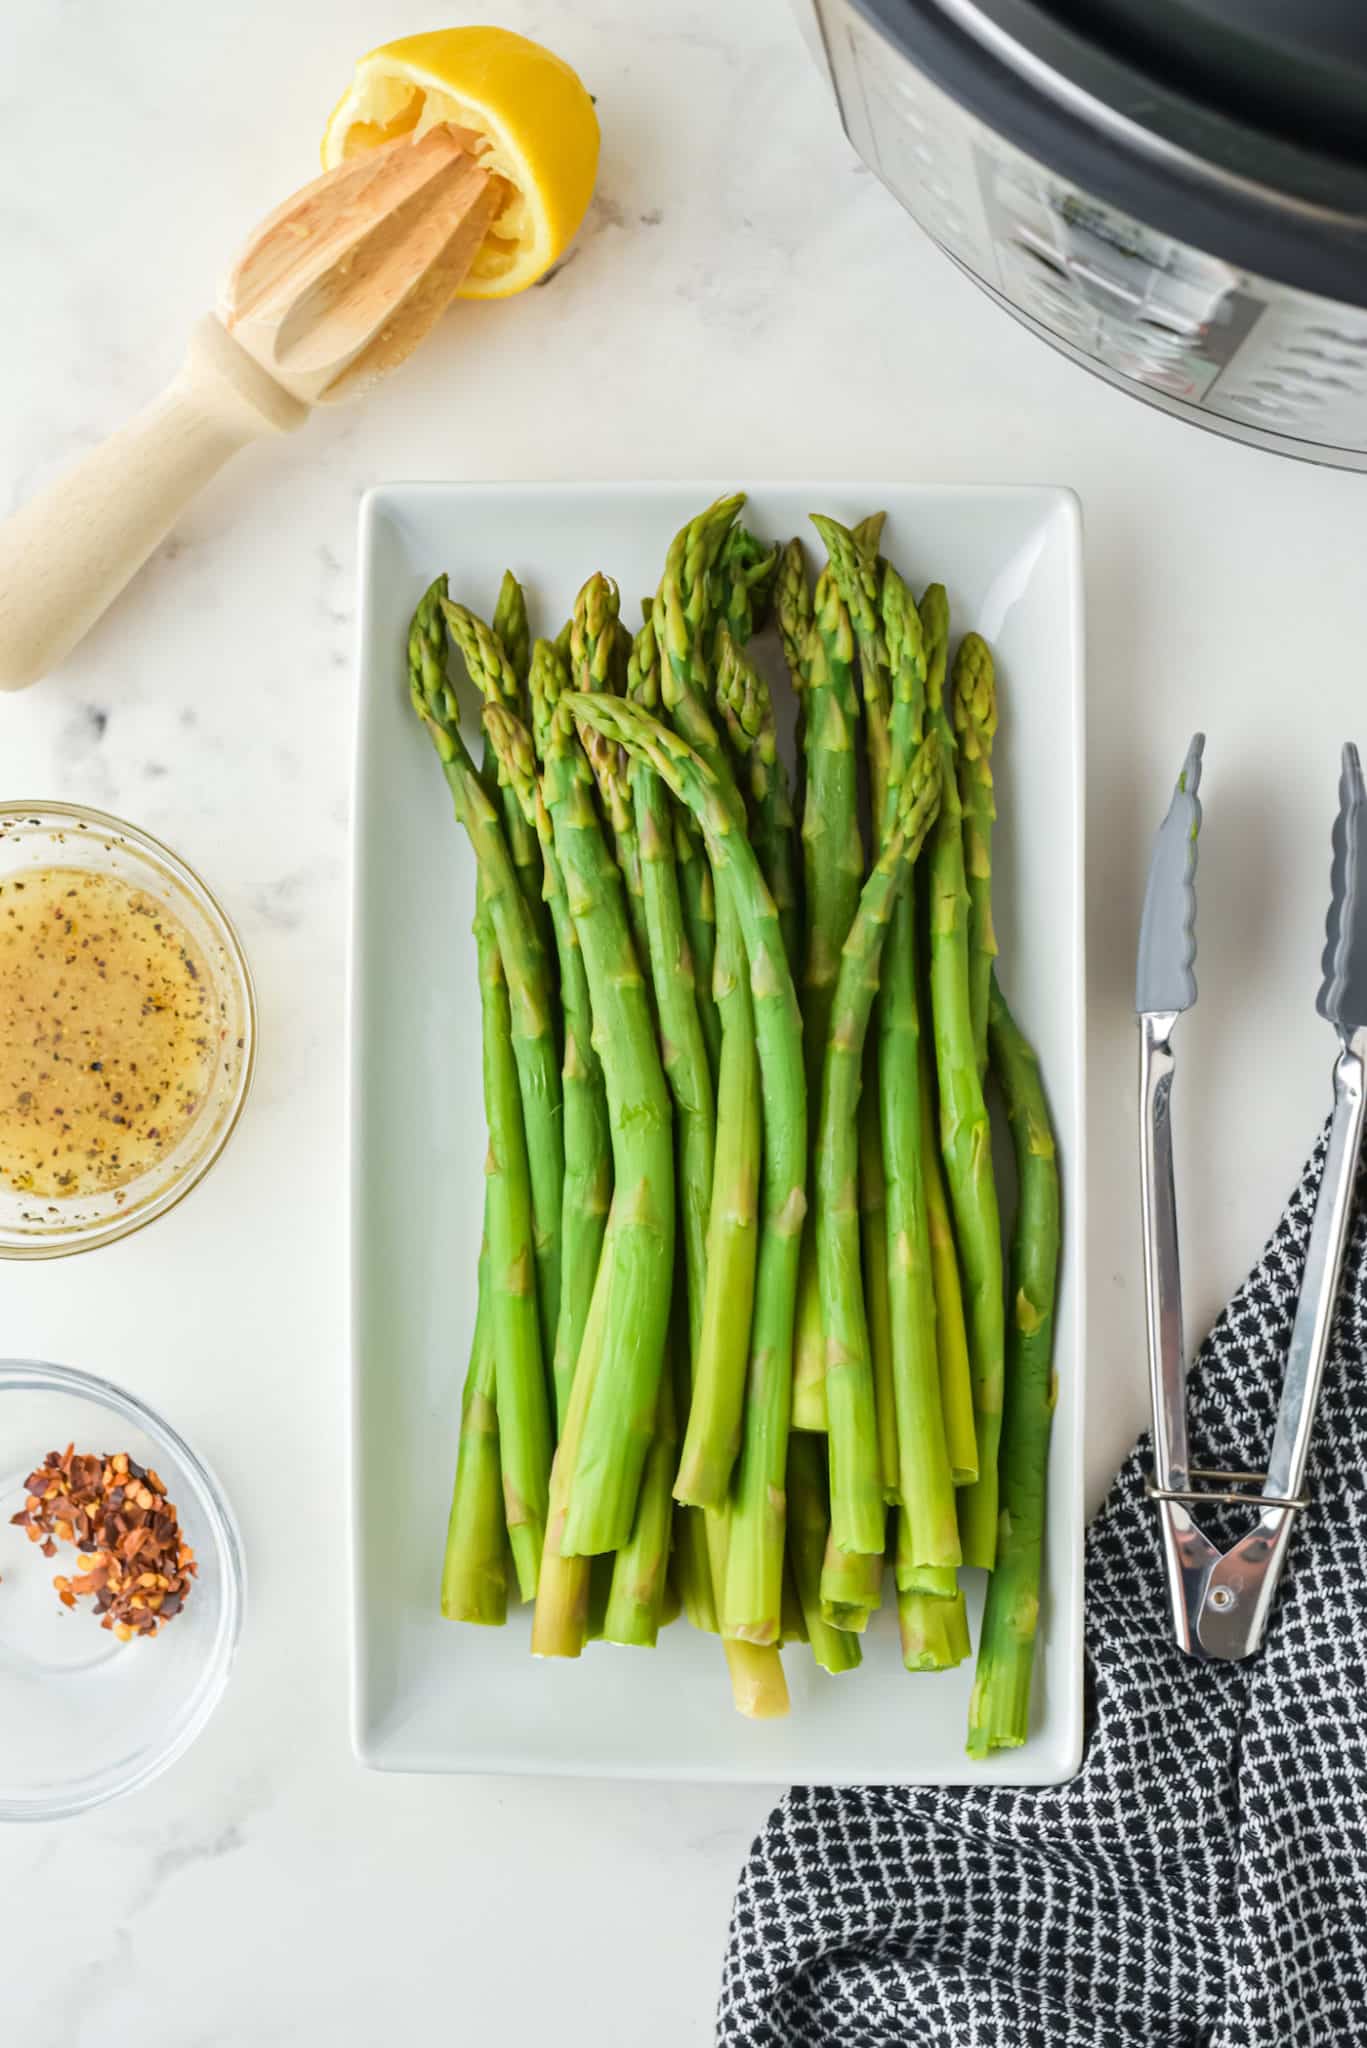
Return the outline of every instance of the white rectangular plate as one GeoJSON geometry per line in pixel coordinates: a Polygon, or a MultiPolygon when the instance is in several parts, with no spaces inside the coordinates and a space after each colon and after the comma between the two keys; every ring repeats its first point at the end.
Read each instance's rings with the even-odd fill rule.
{"type": "MultiPolygon", "coordinates": [[[[633,625],[675,529],[724,487],[707,485],[392,485],[373,490],[362,505],[359,712],[356,783],[351,1077],[355,1638],[354,1739],[364,1763],[399,1771],[552,1772],[763,1781],[1050,1782],[1071,1776],[1080,1758],[1082,1715],[1083,772],[1080,527],[1076,501],[1065,490],[817,484],[754,487],[744,517],[764,537],[806,533],[810,508],[851,520],[886,506],[885,549],[917,590],[934,577],[946,582],[957,624],[981,629],[996,649],[1002,683],[995,874],[1003,984],[1040,1054],[1059,1134],[1067,1235],[1056,1354],[1060,1390],[1051,1451],[1044,1606],[1032,1734],[1025,1748],[970,1766],[963,1750],[972,1669],[913,1677],[900,1668],[894,1606],[874,1617],[860,1671],[835,1679],[815,1669],[804,1645],[784,1652],[793,1706],[787,1721],[749,1724],[732,1712],[719,1645],[678,1622],[651,1653],[593,1646],[578,1663],[533,1662],[526,1610],[492,1631],[442,1621],[436,1597],[474,1303],[484,1147],[471,859],[434,757],[407,701],[404,637],[417,598],[436,573],[449,570],[452,592],[488,616],[506,565],[526,580],[535,630],[555,634],[585,576],[598,567],[617,578],[633,625]]],[[[968,1573],[975,1641],[982,1575],[968,1573]]]]}

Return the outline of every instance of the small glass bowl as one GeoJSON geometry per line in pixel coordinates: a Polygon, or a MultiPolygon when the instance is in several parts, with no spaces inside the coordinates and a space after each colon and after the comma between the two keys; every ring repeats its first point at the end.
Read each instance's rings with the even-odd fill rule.
{"type": "Polygon", "coordinates": [[[0,1361],[0,1821],[58,1819],[92,1808],[150,1781],[181,1755],[204,1727],[224,1691],[239,1635],[245,1599],[245,1573],[237,1524],[216,1479],[184,1441],[150,1409],[113,1384],[74,1369],[30,1361],[0,1361]],[[71,1442],[79,1453],[128,1454],[163,1480],[198,1569],[184,1608],[152,1638],[121,1642],[100,1624],[87,1598],[65,1609],[52,1583],[54,1574],[78,1571],[80,1552],[63,1542],[51,1560],[9,1518],[25,1506],[24,1481],[51,1449],[64,1450],[71,1442]]]}
{"type": "Polygon", "coordinates": [[[33,1196],[0,1184],[0,1257],[49,1258],[105,1245],[145,1225],[177,1203],[206,1174],[222,1152],[237,1123],[250,1088],[255,1059],[256,1009],[250,970],[233,925],[203,882],[165,846],[137,827],[95,810],[53,802],[0,802],[0,883],[38,867],[59,866],[111,872],[133,887],[162,901],[196,944],[207,967],[222,1031],[222,1052],[211,1089],[176,1146],[145,1173],[119,1187],[74,1197],[33,1196]]]}

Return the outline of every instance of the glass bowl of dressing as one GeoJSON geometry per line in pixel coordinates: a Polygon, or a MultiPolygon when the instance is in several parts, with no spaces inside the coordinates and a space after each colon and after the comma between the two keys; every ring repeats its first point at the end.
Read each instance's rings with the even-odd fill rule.
{"type": "Polygon", "coordinates": [[[46,802],[0,804],[0,1257],[54,1257],[109,1243],[162,1215],[205,1175],[232,1135],[249,1091],[255,1058],[256,1018],[251,974],[234,928],[208,888],[177,856],[143,830],[94,809],[46,802]]]}
{"type": "Polygon", "coordinates": [[[55,1819],[85,1811],[146,1783],[182,1755],[208,1722],[227,1685],[244,1615],[246,1581],[240,1534],[230,1505],[210,1469],[159,1415],[115,1384],[73,1368],[27,1360],[0,1360],[0,1822],[55,1819]],[[103,1624],[89,1595],[68,1606],[53,1581],[61,1574],[66,1584],[95,1561],[70,1540],[57,1541],[50,1556],[11,1517],[27,1508],[27,1477],[70,1444],[79,1456],[125,1460],[130,1480],[154,1475],[194,1557],[195,1573],[178,1611],[152,1636],[123,1635],[103,1624]]]}

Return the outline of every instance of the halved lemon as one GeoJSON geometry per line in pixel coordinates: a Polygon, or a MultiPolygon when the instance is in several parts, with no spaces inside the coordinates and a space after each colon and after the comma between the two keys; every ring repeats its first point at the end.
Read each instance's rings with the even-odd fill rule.
{"type": "Polygon", "coordinates": [[[599,128],[592,100],[572,68],[545,48],[508,30],[476,26],[413,35],[384,45],[358,61],[351,85],[330,116],[321,147],[325,169],[408,132],[417,137],[439,122],[451,122],[478,135],[481,161],[503,182],[507,195],[457,296],[483,298],[508,296],[529,287],[557,261],[579,228],[593,192],[599,152],[599,128]]]}

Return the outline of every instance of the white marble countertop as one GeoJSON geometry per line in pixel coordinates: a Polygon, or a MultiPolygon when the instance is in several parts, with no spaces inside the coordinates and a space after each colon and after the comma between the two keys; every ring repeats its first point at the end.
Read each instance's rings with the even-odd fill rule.
{"type": "MultiPolygon", "coordinates": [[[[739,1788],[377,1778],[358,1769],[348,1749],[344,1473],[343,1005],[356,500],[379,478],[816,475],[1071,483],[1085,505],[1089,594],[1091,1469],[1097,1494],[1142,1415],[1132,1108],[1131,952],[1149,834],[1192,727],[1209,729],[1200,1009],[1185,1031],[1180,1153],[1192,1323],[1199,1327],[1255,1254],[1328,1104],[1330,1045],[1313,1012],[1339,740],[1362,730],[1362,483],[1199,435],[1110,392],[1016,328],[944,262],[850,153],[782,0],[498,0],[497,16],[562,50],[596,92],[606,138],[598,199],[572,261],[549,287],[503,306],[460,310],[389,389],[239,460],[60,675],[0,707],[4,789],[112,807],[168,839],[207,876],[238,922],[259,978],[262,1055],[254,1101],[223,1165],[156,1230],[76,1262],[3,1271],[4,1350],[96,1367],[150,1397],[218,1466],[243,1519],[252,1579],[248,1627],[230,1695],[192,1754],[141,1796],[75,1823],[0,1838],[6,2022],[32,2048],[129,2048],[156,2033],[180,2048],[315,2041],[359,2048],[449,2015],[465,2037],[684,2048],[708,2040],[732,1878],[768,1796],[739,1788]],[[282,1531],[266,1506],[284,1484],[318,1505],[282,1531]]],[[[0,228],[8,315],[0,326],[0,510],[122,420],[162,383],[242,229],[312,169],[315,136],[358,51],[444,17],[428,0],[244,0],[227,15],[169,0],[9,0],[0,23],[0,228]]]]}

